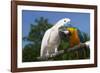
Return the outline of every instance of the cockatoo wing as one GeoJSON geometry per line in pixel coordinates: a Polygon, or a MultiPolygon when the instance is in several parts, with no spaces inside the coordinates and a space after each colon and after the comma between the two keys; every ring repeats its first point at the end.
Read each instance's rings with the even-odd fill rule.
{"type": "Polygon", "coordinates": [[[46,56],[47,55],[48,45],[48,41],[50,34],[50,29],[48,29],[45,33],[42,40],[41,46],[41,50],[40,55],[42,56],[46,56]]]}
{"type": "MultiPolygon", "coordinates": [[[[48,40],[50,39],[51,29],[48,29],[45,33],[42,40],[42,44],[45,44],[46,47],[48,44],[48,40]]],[[[41,45],[41,49],[43,46],[44,45],[41,45]]]]}

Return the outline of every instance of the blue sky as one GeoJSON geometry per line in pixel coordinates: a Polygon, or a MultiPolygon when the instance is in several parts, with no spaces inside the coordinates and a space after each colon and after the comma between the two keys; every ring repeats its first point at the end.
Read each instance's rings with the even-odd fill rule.
{"type": "MultiPolygon", "coordinates": [[[[63,18],[70,18],[71,20],[72,26],[79,28],[80,30],[89,34],[90,34],[90,14],[88,13],[82,13],[68,12],[54,12],[48,11],[50,12],[46,11],[37,11],[27,10],[23,10],[22,13],[22,33],[23,31],[22,35],[23,37],[28,35],[30,28],[30,24],[34,24],[34,20],[37,18],[43,17],[48,19],[49,23],[54,24],[58,21],[63,18]]],[[[25,43],[24,41],[23,44],[24,45],[28,42],[25,43]]]]}

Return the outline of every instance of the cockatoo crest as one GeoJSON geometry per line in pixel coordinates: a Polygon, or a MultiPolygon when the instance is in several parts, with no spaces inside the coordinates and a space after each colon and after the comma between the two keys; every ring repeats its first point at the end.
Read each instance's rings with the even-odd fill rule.
{"type": "Polygon", "coordinates": [[[64,18],[60,20],[55,24],[54,28],[55,27],[59,27],[57,28],[61,27],[66,26],[71,23],[69,22],[72,21],[68,18],[64,18]]]}

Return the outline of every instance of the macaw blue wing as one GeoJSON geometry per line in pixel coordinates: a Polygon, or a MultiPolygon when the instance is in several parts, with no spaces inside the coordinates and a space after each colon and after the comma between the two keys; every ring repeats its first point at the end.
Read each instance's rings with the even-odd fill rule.
{"type": "Polygon", "coordinates": [[[87,34],[86,33],[79,30],[78,31],[78,35],[80,39],[80,42],[83,43],[89,40],[89,38],[87,34]]]}

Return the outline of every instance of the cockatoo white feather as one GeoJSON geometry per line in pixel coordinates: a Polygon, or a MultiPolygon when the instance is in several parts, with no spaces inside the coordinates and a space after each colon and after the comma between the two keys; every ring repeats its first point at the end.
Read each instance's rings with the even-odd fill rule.
{"type": "MultiPolygon", "coordinates": [[[[53,53],[57,52],[58,49],[57,49],[60,43],[60,39],[59,30],[60,27],[65,27],[63,26],[68,25],[66,24],[70,22],[70,19],[68,18],[64,18],[60,20],[55,24],[55,25],[46,31],[44,35],[42,40],[41,47],[40,55],[41,57],[45,56],[49,56],[47,55],[51,56],[53,53]]],[[[67,33],[69,32],[64,32],[67,33]]]]}

